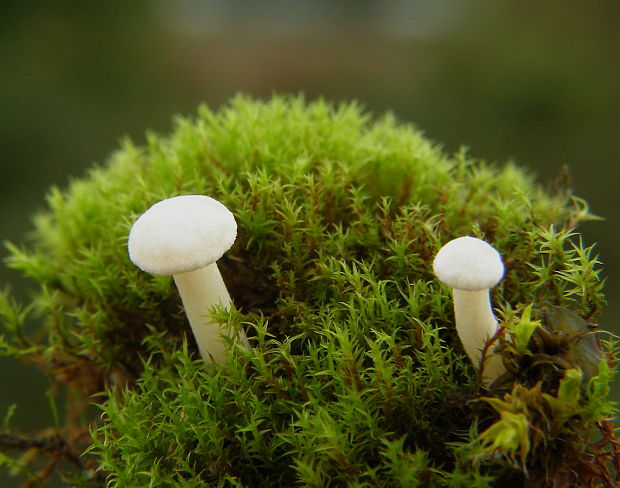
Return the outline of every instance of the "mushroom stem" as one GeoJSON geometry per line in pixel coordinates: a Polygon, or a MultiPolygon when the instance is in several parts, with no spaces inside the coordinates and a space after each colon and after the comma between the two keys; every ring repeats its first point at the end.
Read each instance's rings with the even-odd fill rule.
{"type": "MultiPolygon", "coordinates": [[[[218,324],[210,319],[209,312],[215,306],[221,306],[228,309],[231,299],[216,263],[213,263],[204,267],[188,272],[172,275],[178,289],[201,356],[206,363],[214,362],[221,363],[225,361],[228,347],[223,335],[230,336],[230,334],[218,324]]],[[[241,330],[238,337],[245,346],[250,347],[244,334],[241,330]]]]}
{"type": "MultiPolygon", "coordinates": [[[[463,290],[454,288],[453,293],[456,327],[460,339],[467,354],[474,365],[479,365],[481,360],[481,352],[488,340],[493,337],[497,330],[498,322],[491,309],[489,289],[475,290],[463,290]]],[[[498,355],[492,353],[492,348],[487,355],[483,371],[483,377],[495,378],[505,371],[503,364],[498,355]]]]}

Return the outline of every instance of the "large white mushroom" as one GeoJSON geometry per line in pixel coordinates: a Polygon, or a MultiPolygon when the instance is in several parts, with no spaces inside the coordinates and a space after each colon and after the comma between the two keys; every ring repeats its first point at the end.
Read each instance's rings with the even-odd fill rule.
{"type": "MultiPolygon", "coordinates": [[[[208,313],[216,304],[228,308],[231,300],[216,262],[232,245],[236,239],[237,226],[233,215],[224,205],[211,197],[200,195],[185,195],[162,200],[151,207],[135,221],[129,233],[128,250],[131,261],[142,270],[157,275],[172,275],[178,289],[202,358],[207,363],[213,362],[220,363],[225,360],[227,349],[223,335],[230,336],[230,332],[209,319],[208,313]]],[[[248,346],[246,336],[242,333],[238,339],[248,346]]]]}
{"type": "MultiPolygon", "coordinates": [[[[481,354],[488,340],[496,334],[498,324],[491,307],[489,290],[503,278],[504,268],[501,257],[497,250],[485,241],[469,236],[465,236],[453,240],[444,245],[436,255],[433,265],[434,271],[439,280],[453,289],[453,298],[457,333],[469,358],[476,367],[480,366],[481,354]]],[[[482,374],[487,380],[491,380],[505,371],[501,358],[490,350],[487,354],[482,374]]]]}

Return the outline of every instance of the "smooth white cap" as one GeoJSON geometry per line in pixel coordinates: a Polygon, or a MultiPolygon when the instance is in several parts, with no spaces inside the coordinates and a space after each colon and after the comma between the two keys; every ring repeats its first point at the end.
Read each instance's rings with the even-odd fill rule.
{"type": "Polygon", "coordinates": [[[485,241],[469,236],[465,236],[453,240],[444,245],[436,255],[433,265],[434,272],[438,279],[451,288],[470,291],[480,290],[494,287],[502,278],[504,273],[504,266],[500,255],[497,250],[485,241]]]}
{"type": "Polygon", "coordinates": [[[129,257],[134,264],[144,271],[159,275],[172,275],[188,272],[204,267],[217,261],[234,243],[237,231],[237,225],[233,215],[225,206],[213,198],[202,195],[185,195],[162,200],[151,207],[135,221],[129,233],[128,244],[129,257]]]}

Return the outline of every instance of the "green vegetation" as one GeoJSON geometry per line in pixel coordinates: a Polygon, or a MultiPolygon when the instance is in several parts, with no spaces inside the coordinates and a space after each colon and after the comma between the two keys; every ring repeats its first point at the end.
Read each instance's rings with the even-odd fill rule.
{"type": "Polygon", "coordinates": [[[354,487],[443,487],[544,486],[615,486],[620,450],[609,418],[615,409],[607,394],[618,350],[607,335],[590,331],[604,301],[598,261],[573,230],[578,223],[590,218],[586,204],[561,187],[546,192],[514,165],[496,166],[472,159],[463,151],[449,157],[410,126],[399,125],[390,115],[375,119],[354,104],[338,105],[277,97],[265,103],[238,96],[217,114],[202,106],[196,118],[178,118],[171,136],[150,135],[144,148],[127,141],[104,165],[48,196],[49,209],[37,216],[30,246],[22,250],[12,246],[9,264],[39,285],[30,305],[19,305],[5,292],[0,309],[4,331],[0,352],[41,366],[67,395],[69,407],[50,430],[24,435],[11,431],[8,414],[0,439],[4,451],[0,463],[29,478],[35,487],[59,471],[70,486],[159,487],[347,486],[354,487]],[[156,201],[181,194],[206,194],[218,199],[233,212],[239,224],[237,243],[218,263],[235,305],[231,311],[215,310],[214,318],[245,330],[254,348],[232,347],[228,363],[208,370],[199,358],[172,279],[140,272],[127,258],[127,234],[134,219],[156,201]],[[467,359],[454,330],[450,291],[433,277],[431,263],[436,251],[448,240],[467,233],[491,242],[505,258],[506,277],[492,293],[500,324],[511,333],[498,338],[508,373],[486,389],[467,359]],[[96,403],[103,415],[88,415],[87,404],[96,403]]]}

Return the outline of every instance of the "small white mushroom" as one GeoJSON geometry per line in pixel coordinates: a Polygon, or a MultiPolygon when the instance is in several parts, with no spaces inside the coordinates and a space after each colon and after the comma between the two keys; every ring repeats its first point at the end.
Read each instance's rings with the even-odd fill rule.
{"type": "MultiPolygon", "coordinates": [[[[487,342],[496,333],[498,324],[491,307],[489,290],[503,278],[504,268],[501,257],[497,250],[485,241],[468,236],[464,236],[453,240],[444,245],[436,255],[433,265],[434,272],[440,281],[452,288],[457,332],[467,354],[474,365],[480,367],[481,353],[487,342]]],[[[490,380],[500,375],[505,370],[499,356],[488,351],[483,370],[483,376],[490,380]]]]}
{"type": "MultiPolygon", "coordinates": [[[[131,261],[142,270],[157,275],[172,275],[178,289],[202,358],[207,363],[213,362],[220,363],[226,359],[226,343],[222,336],[231,334],[209,319],[208,314],[211,308],[218,305],[228,308],[231,300],[218,268],[216,262],[232,245],[236,239],[237,226],[233,215],[224,205],[210,197],[201,195],[187,195],[170,198],[156,203],[137,219],[130,230],[128,241],[128,250],[131,261]]],[[[248,347],[246,336],[241,332],[239,339],[248,347]]]]}

